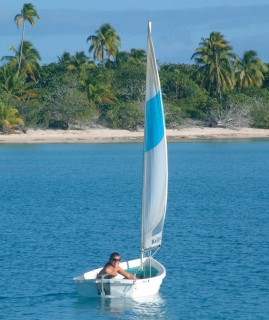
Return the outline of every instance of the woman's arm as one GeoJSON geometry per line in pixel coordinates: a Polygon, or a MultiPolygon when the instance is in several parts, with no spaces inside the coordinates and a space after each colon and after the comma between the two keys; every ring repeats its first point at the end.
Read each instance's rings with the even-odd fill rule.
{"type": "Polygon", "coordinates": [[[118,273],[125,277],[125,278],[130,279],[136,279],[135,275],[130,273],[126,271],[120,267],[118,267],[118,273]]]}

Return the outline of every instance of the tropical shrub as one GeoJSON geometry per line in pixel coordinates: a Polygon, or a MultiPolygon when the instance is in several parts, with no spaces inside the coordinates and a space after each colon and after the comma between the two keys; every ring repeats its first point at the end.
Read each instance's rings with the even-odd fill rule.
{"type": "Polygon", "coordinates": [[[144,116],[143,105],[132,102],[117,102],[112,105],[108,108],[103,110],[100,117],[100,123],[111,128],[119,128],[129,130],[135,130],[139,128],[144,126],[144,116]]]}
{"type": "Polygon", "coordinates": [[[118,69],[114,73],[114,77],[112,85],[115,94],[119,100],[126,101],[137,101],[141,102],[145,100],[146,75],[146,70],[145,65],[140,63],[128,62],[126,63],[122,63],[118,69]]]}
{"type": "Polygon", "coordinates": [[[186,115],[179,105],[178,104],[166,101],[164,103],[165,112],[166,126],[166,127],[171,129],[176,128],[182,124],[186,115]]]}
{"type": "Polygon", "coordinates": [[[260,128],[269,129],[269,101],[264,99],[265,98],[256,98],[255,101],[254,105],[250,111],[250,112],[252,119],[252,123],[253,127],[260,128]]]}
{"type": "Polygon", "coordinates": [[[17,109],[13,108],[11,108],[3,103],[4,102],[0,102],[0,131],[5,132],[3,133],[8,133],[12,132],[12,129],[16,129],[24,125],[24,122],[22,118],[17,109]]]}

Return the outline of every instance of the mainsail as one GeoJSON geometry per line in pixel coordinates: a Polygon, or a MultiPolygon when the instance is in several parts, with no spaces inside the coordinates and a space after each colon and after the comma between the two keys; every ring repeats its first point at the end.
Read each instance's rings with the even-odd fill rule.
{"type": "Polygon", "coordinates": [[[141,248],[142,252],[151,250],[161,245],[164,221],[166,212],[168,181],[168,171],[167,148],[164,113],[160,83],[154,49],[151,34],[151,23],[149,21],[147,47],[147,64],[146,87],[145,118],[144,141],[144,161],[143,184],[142,219],[142,225],[141,248]]]}

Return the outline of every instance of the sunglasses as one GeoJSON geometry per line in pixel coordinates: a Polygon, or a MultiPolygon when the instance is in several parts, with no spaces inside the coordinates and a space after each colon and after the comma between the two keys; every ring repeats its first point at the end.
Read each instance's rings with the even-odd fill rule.
{"type": "Polygon", "coordinates": [[[112,258],[112,261],[119,261],[120,263],[121,259],[122,258],[112,258]]]}

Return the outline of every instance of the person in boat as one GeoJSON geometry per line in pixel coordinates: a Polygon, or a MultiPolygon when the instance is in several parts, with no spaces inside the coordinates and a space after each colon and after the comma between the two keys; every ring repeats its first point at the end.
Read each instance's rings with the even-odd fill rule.
{"type": "Polygon", "coordinates": [[[108,275],[104,278],[113,278],[120,274],[125,278],[128,279],[136,279],[136,277],[135,275],[130,273],[123,269],[119,266],[121,259],[121,257],[119,253],[117,252],[113,252],[110,256],[109,260],[105,265],[102,270],[98,273],[97,278],[101,278],[104,275],[108,275]]]}

